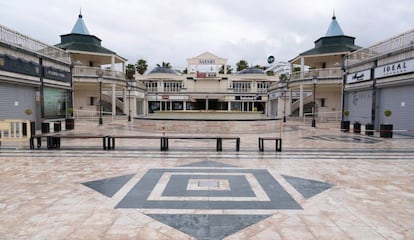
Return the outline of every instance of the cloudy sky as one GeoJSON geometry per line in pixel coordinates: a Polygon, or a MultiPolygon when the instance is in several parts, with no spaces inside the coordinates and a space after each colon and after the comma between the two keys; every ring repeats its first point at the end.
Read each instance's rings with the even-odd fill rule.
{"type": "Polygon", "coordinates": [[[234,66],[236,62],[242,59],[247,60],[250,65],[265,65],[268,56],[273,55],[279,61],[287,61],[314,46],[314,41],[325,34],[330,23],[334,8],[339,23],[346,35],[356,37],[356,45],[366,47],[414,28],[414,0],[291,0],[287,1],[273,0],[242,1],[238,0],[77,0],[0,0],[0,24],[49,44],[56,44],[60,42],[60,35],[69,33],[76,21],[81,7],[84,20],[90,33],[102,39],[102,45],[116,52],[133,63],[142,58],[151,66],[163,61],[170,62],[173,67],[182,68],[186,67],[186,59],[208,51],[227,59],[229,64],[234,66]]]}

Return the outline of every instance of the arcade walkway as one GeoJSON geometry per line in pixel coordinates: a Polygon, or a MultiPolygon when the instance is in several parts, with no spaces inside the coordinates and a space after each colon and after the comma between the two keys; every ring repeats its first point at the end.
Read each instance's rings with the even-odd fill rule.
{"type": "MultiPolygon", "coordinates": [[[[388,139],[340,132],[336,125],[320,124],[316,130],[297,122],[288,122],[283,129],[283,153],[273,152],[273,144],[266,142],[264,153],[258,152],[257,140],[259,136],[279,136],[279,133],[251,134],[238,134],[241,138],[241,151],[236,153],[230,145],[223,145],[223,152],[215,152],[215,142],[178,140],[170,143],[170,152],[159,152],[159,143],[146,140],[124,140],[117,142],[117,151],[102,151],[96,141],[63,140],[61,150],[17,150],[5,147],[0,150],[0,239],[208,239],[371,239],[414,239],[414,148],[414,138],[399,137],[388,139]]],[[[122,133],[162,134],[158,132],[141,132],[128,125],[125,120],[118,120],[97,128],[96,122],[77,122],[75,131],[84,132],[108,131],[122,133]]]]}

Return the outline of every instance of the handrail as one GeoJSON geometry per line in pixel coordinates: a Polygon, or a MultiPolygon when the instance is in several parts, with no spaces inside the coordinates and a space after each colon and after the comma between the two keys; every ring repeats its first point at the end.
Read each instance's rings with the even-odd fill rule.
{"type": "Polygon", "coordinates": [[[73,70],[73,76],[78,77],[76,76],[81,76],[98,77],[101,72],[102,72],[104,77],[109,77],[114,78],[121,79],[125,80],[125,76],[123,72],[118,71],[114,71],[107,69],[103,69],[96,67],[76,66],[75,66],[73,70]]]}
{"type": "Polygon", "coordinates": [[[0,41],[21,48],[28,50],[35,53],[44,55],[48,57],[62,61],[66,63],[70,63],[70,59],[69,54],[65,51],[61,49],[51,45],[47,44],[23,34],[8,28],[0,24],[0,41]]]}
{"type": "Polygon", "coordinates": [[[319,78],[341,78],[342,76],[342,71],[340,67],[335,67],[333,68],[313,69],[311,69],[308,71],[293,72],[290,77],[290,81],[305,79],[311,79],[315,76],[319,78]]]}
{"type": "Polygon", "coordinates": [[[303,118],[303,123],[306,123],[307,117],[308,116],[310,116],[312,120],[315,113],[315,119],[319,119],[319,121],[323,122],[325,119],[326,121],[331,118],[330,117],[334,119],[336,121],[340,121],[340,120],[342,116],[342,112],[340,111],[331,111],[329,112],[321,112],[313,113],[315,112],[309,113],[304,113],[303,118]]]}
{"type": "MultiPolygon", "coordinates": [[[[99,111],[97,110],[88,110],[78,109],[74,109],[73,114],[75,119],[79,119],[80,118],[84,119],[84,117],[90,117],[91,120],[98,119],[99,117],[99,111]]],[[[103,115],[106,114],[106,116],[109,115],[111,115],[112,120],[114,120],[114,115],[111,113],[113,112],[103,111],[102,112],[103,115]]]]}

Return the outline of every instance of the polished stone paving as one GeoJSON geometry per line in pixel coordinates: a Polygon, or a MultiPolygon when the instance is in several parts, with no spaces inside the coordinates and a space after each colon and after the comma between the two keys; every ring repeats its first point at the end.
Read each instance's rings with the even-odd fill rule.
{"type": "MultiPolygon", "coordinates": [[[[280,133],[252,134],[241,134],[241,152],[233,152],[233,143],[223,143],[224,152],[215,152],[215,143],[207,141],[177,141],[169,143],[175,147],[170,152],[158,152],[159,142],[144,140],[129,140],[116,142],[118,149],[114,151],[102,151],[96,141],[62,140],[62,150],[16,150],[3,145],[0,151],[0,239],[414,239],[414,138],[400,137],[389,139],[340,132],[336,125],[320,124],[316,130],[297,122],[287,122],[283,132],[283,152],[274,152],[274,144],[265,144],[265,152],[258,152],[257,140],[258,136],[274,136],[280,133]]],[[[114,131],[120,133],[137,132],[127,124],[122,122],[109,123],[102,128],[92,123],[78,123],[75,131],[84,132],[114,131]]],[[[156,135],[160,133],[145,132],[156,135]]]]}

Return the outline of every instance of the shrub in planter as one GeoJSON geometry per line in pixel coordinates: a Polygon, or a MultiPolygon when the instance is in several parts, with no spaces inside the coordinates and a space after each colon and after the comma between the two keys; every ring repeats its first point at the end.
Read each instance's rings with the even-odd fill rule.
{"type": "Polygon", "coordinates": [[[74,112],[73,108],[68,108],[67,110],[67,114],[68,114],[66,119],[65,120],[65,129],[68,130],[73,130],[75,126],[75,119],[73,117],[73,112],[74,112]]]}
{"type": "MultiPolygon", "coordinates": [[[[392,138],[393,134],[393,124],[385,123],[380,125],[380,137],[388,138],[392,138]]],[[[384,111],[384,116],[387,118],[392,115],[392,111],[387,109],[387,110],[384,111]]]]}
{"type": "Polygon", "coordinates": [[[373,136],[374,134],[374,125],[370,123],[368,124],[366,124],[365,127],[365,134],[369,136],[373,136]]]}
{"type": "Polygon", "coordinates": [[[355,122],[353,126],[353,132],[356,133],[360,133],[361,131],[361,124],[359,122],[355,122]]]}
{"type": "Polygon", "coordinates": [[[347,119],[349,115],[349,111],[348,110],[344,110],[343,112],[344,118],[345,119],[341,121],[341,131],[345,132],[349,132],[350,128],[350,121],[348,120],[347,119]]]}
{"type": "MultiPolygon", "coordinates": [[[[34,121],[30,121],[30,136],[31,136],[35,135],[35,131],[36,131],[35,127],[35,123],[34,121]]],[[[22,130],[23,136],[27,136],[28,132],[27,134],[27,125],[24,121],[22,124],[22,130]]],[[[32,109],[29,108],[24,110],[24,113],[28,116],[32,115],[32,109]]]]}

